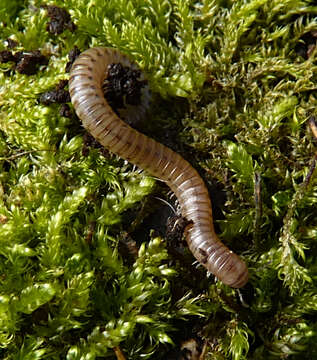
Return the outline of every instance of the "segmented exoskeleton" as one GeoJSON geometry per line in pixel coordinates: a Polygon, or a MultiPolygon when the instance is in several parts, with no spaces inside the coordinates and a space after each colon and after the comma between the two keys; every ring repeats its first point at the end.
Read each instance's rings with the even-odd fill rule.
{"type": "MultiPolygon", "coordinates": [[[[137,68],[127,57],[116,49],[96,47],[86,50],[75,60],[70,73],[69,88],[72,103],[78,116],[82,121],[84,126],[101,144],[112,152],[143,169],[165,182],[175,194],[179,202],[182,216],[192,223],[185,228],[185,235],[189,248],[197,260],[224,283],[232,287],[239,288],[245,285],[248,280],[248,270],[244,262],[234,253],[227,248],[219,239],[214,230],[210,198],[205,184],[195,169],[179,155],[168,148],[132,128],[115,113],[105,98],[103,92],[103,85],[107,75],[107,69],[110,64],[121,63],[125,66],[137,68]]],[[[146,107],[139,106],[138,113],[134,112],[134,116],[143,116],[146,107]]],[[[147,103],[149,95],[145,88],[143,94],[147,103]]],[[[141,74],[141,80],[145,76],[141,74]]]]}

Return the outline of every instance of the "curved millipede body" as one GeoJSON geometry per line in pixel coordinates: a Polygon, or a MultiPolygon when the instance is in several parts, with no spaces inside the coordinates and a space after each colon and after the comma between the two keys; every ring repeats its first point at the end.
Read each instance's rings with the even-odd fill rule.
{"type": "MultiPolygon", "coordinates": [[[[77,58],[72,67],[70,75],[69,88],[72,103],[78,116],[82,121],[84,126],[101,144],[112,152],[145,170],[167,183],[177,197],[179,202],[182,216],[191,222],[185,230],[186,239],[190,250],[198,261],[225,284],[237,288],[244,286],[248,280],[248,270],[244,262],[221,242],[214,231],[210,198],[204,182],[194,168],[179,155],[163,145],[144,135],[129,126],[114,112],[104,97],[102,86],[107,76],[107,69],[110,64],[119,63],[136,69],[136,65],[130,62],[126,56],[115,49],[97,47],[86,50],[77,58]]],[[[149,94],[144,90],[145,102],[149,94]]],[[[141,111],[145,112],[145,107],[139,106],[141,111]]]]}

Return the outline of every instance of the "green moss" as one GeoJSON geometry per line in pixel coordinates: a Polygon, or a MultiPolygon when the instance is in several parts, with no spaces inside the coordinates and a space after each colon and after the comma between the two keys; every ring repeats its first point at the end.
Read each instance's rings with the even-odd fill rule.
{"type": "MultiPolygon", "coordinates": [[[[308,117],[316,115],[316,8],[313,1],[217,0],[202,1],[166,0],[72,0],[49,2],[67,9],[78,28],[73,32],[66,30],[59,36],[46,32],[47,16],[40,0],[20,1],[2,0],[0,12],[0,50],[5,49],[5,41],[9,37],[19,43],[14,51],[39,49],[49,57],[49,63],[32,76],[7,71],[13,64],[0,64],[0,355],[4,359],[116,359],[113,348],[118,345],[129,359],[166,359],[171,348],[179,348],[179,340],[196,334],[207,342],[207,359],[312,359],[317,355],[316,338],[316,225],[317,182],[314,170],[316,143],[307,124],[308,117]],[[144,230],[147,240],[135,239],[141,247],[134,263],[127,262],[119,246],[130,226],[131,215],[142,231],[142,220],[149,210],[139,209],[147,196],[157,190],[154,179],[113,156],[104,157],[98,149],[91,149],[88,155],[82,155],[83,131],[77,119],[61,117],[57,106],[43,106],[37,100],[39,94],[53,88],[59,81],[68,77],[65,71],[68,52],[76,45],[82,50],[96,45],[117,47],[134,59],[147,74],[153,95],[152,116],[145,127],[177,131],[185,155],[201,172],[208,184],[215,182],[225,195],[225,201],[215,201],[216,223],[223,241],[247,261],[250,271],[250,287],[241,292],[244,303],[240,301],[238,292],[210,278],[206,281],[204,271],[175,260],[162,239],[144,230]]],[[[211,198],[218,198],[211,185],[211,198]]]]}

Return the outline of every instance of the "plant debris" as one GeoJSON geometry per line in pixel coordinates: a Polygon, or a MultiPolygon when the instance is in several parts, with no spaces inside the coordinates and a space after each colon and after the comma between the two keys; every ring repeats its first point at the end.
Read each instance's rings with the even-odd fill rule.
{"type": "Polygon", "coordinates": [[[13,53],[8,50],[2,50],[0,53],[0,62],[4,63],[13,62],[12,70],[16,70],[18,72],[22,74],[30,75],[34,75],[38,70],[41,65],[47,65],[48,61],[47,57],[41,54],[40,50],[29,51],[31,52],[25,51],[20,51],[13,53]]]}
{"type": "Polygon", "coordinates": [[[46,30],[50,33],[56,35],[58,35],[62,33],[67,29],[73,32],[77,29],[76,25],[71,21],[71,18],[67,10],[64,9],[54,5],[42,5],[41,7],[45,9],[46,9],[48,17],[50,18],[50,20],[47,24],[46,30]]]}

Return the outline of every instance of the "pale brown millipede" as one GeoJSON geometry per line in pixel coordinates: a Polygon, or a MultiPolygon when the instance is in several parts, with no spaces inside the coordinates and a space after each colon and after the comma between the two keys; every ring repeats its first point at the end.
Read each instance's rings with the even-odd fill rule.
{"type": "Polygon", "coordinates": [[[211,204],[207,189],[203,181],[195,169],[179,155],[163,145],[144,135],[129,126],[114,112],[104,97],[102,86],[107,76],[108,65],[121,62],[124,66],[136,67],[127,57],[116,49],[96,47],[86,50],[75,60],[70,73],[69,88],[72,103],[78,116],[82,121],[85,128],[105,147],[122,158],[127,160],[167,183],[175,194],[179,202],[182,216],[192,223],[184,230],[189,248],[197,260],[213,274],[224,283],[235,288],[240,288],[248,282],[248,270],[245,263],[234,253],[227,248],[219,239],[214,230],[212,215],[211,204]]]}

